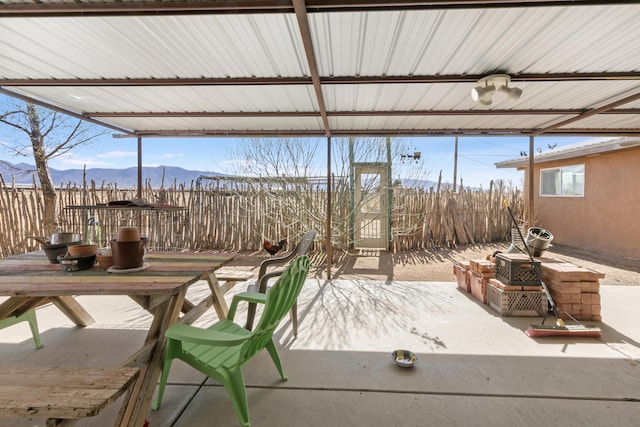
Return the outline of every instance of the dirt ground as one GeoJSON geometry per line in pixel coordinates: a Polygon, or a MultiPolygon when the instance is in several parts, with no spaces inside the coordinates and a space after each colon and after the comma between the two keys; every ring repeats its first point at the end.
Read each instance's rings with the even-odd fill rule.
{"type": "MultiPolygon", "coordinates": [[[[413,281],[455,281],[452,265],[458,261],[467,261],[473,259],[482,259],[496,251],[506,251],[510,245],[493,243],[462,246],[452,249],[444,248],[410,251],[394,253],[385,251],[363,250],[348,253],[341,251],[333,254],[332,271],[332,279],[355,279],[413,281]]],[[[599,283],[605,285],[640,285],[640,261],[598,253],[558,245],[553,245],[543,256],[564,260],[606,275],[599,283]]],[[[257,253],[240,253],[231,265],[245,268],[257,273],[259,263],[269,256],[262,251],[257,253]]],[[[317,252],[310,255],[314,269],[311,273],[317,277],[326,277],[326,254],[317,252]]]]}

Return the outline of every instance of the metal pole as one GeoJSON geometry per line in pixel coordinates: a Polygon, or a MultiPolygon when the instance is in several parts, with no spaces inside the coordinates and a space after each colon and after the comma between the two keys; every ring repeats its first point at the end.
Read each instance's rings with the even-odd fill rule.
{"type": "Polygon", "coordinates": [[[456,192],[457,184],[457,171],[458,151],[458,137],[457,134],[455,138],[454,159],[453,182],[453,190],[454,194],[456,192]]]}
{"type": "Polygon", "coordinates": [[[349,157],[349,228],[348,245],[349,249],[354,249],[355,235],[355,169],[354,162],[355,164],[354,149],[354,141],[351,137],[348,139],[349,157]]]}
{"type": "Polygon", "coordinates": [[[331,280],[332,253],[331,230],[332,195],[331,165],[331,139],[330,135],[327,139],[327,195],[326,218],[326,227],[325,236],[327,259],[327,279],[331,280]]]}
{"type": "Polygon", "coordinates": [[[528,169],[529,173],[528,178],[528,208],[527,227],[532,227],[535,225],[534,192],[534,136],[529,136],[529,164],[528,169]]]}
{"type": "MultiPolygon", "coordinates": [[[[137,161],[137,193],[137,198],[140,199],[142,198],[142,138],[138,136],[137,141],[137,152],[138,156],[137,161]]],[[[138,229],[142,232],[142,211],[138,211],[137,224],[138,229]]]]}
{"type": "Polygon", "coordinates": [[[392,165],[391,142],[391,138],[387,136],[386,141],[387,160],[386,167],[387,181],[385,185],[387,186],[386,203],[387,218],[386,243],[386,249],[391,251],[392,247],[392,202],[393,198],[392,187],[392,165]]]}
{"type": "Polygon", "coordinates": [[[137,141],[137,169],[138,167],[137,174],[137,198],[141,199],[142,195],[142,138],[138,136],[137,141]]]}

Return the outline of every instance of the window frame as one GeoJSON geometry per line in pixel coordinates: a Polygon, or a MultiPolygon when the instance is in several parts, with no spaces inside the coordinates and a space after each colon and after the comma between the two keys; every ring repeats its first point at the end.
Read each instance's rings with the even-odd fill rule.
{"type": "Polygon", "coordinates": [[[585,197],[586,173],[586,167],[584,163],[576,164],[546,168],[541,168],[539,172],[539,197],[566,197],[581,198],[585,197]],[[563,192],[564,188],[562,179],[563,175],[563,171],[567,174],[569,168],[570,169],[578,168],[581,167],[583,176],[581,194],[566,194],[563,192]],[[543,180],[544,173],[550,171],[558,171],[557,174],[560,180],[559,185],[559,194],[547,194],[543,193],[545,186],[543,180]]]}

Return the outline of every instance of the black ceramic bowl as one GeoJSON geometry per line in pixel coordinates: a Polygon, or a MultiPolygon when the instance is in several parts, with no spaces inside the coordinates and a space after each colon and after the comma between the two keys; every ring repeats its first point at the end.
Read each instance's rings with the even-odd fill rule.
{"type": "Polygon", "coordinates": [[[43,245],[43,249],[47,257],[51,263],[59,263],[58,257],[67,253],[67,247],[71,245],[81,243],[81,241],[77,241],[73,242],[70,242],[53,245],[43,245]]]}
{"type": "Polygon", "coordinates": [[[96,259],[96,254],[90,256],[74,258],[63,255],[57,258],[61,266],[62,271],[71,272],[84,270],[92,268],[94,264],[96,259]]]}

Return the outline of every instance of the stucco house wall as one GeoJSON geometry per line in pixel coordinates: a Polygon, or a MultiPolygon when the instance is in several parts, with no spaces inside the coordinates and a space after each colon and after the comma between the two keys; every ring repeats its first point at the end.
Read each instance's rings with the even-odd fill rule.
{"type": "MultiPolygon", "coordinates": [[[[554,236],[553,243],[561,244],[640,260],[640,147],[633,148],[537,163],[534,166],[534,202],[536,225],[550,231],[554,236]],[[585,168],[585,180],[584,197],[540,196],[540,171],[543,169],[583,164],[585,168]]],[[[518,167],[525,171],[525,183],[528,183],[527,168],[518,167]]],[[[529,193],[525,184],[525,194],[529,193]]]]}

